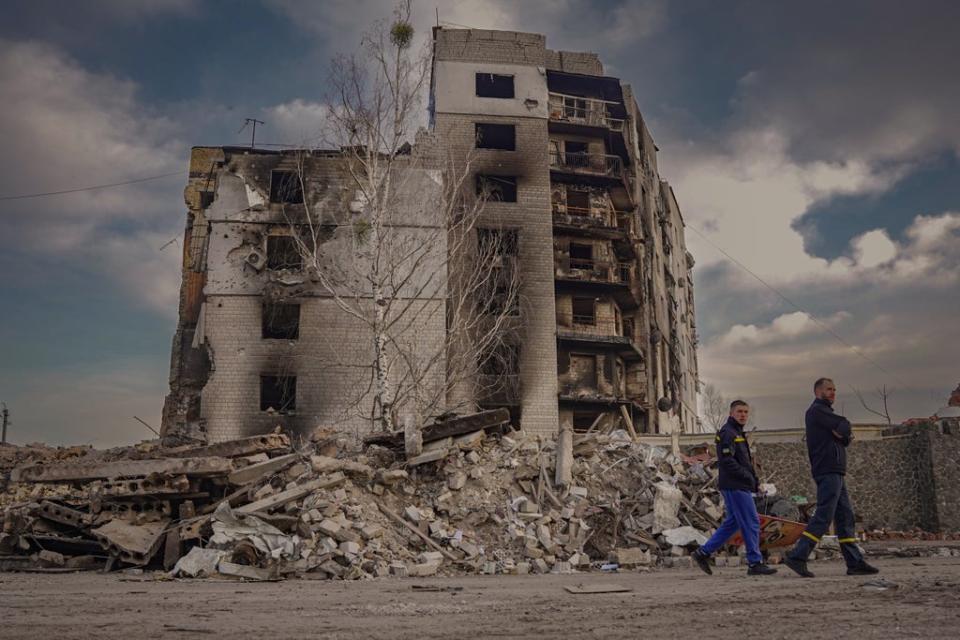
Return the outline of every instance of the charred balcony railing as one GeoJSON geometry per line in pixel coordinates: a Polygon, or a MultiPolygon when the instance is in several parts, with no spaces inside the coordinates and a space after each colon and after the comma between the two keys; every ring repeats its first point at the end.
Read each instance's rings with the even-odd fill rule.
{"type": "Polygon", "coordinates": [[[633,280],[636,266],[632,263],[563,256],[557,256],[555,260],[555,274],[558,278],[627,285],[633,280]]]}
{"type": "Polygon", "coordinates": [[[565,122],[587,126],[607,128],[612,131],[624,131],[624,121],[620,118],[616,118],[609,115],[609,105],[617,104],[615,103],[598,99],[581,97],[551,92],[549,96],[549,116],[551,121],[565,122]]]}
{"type": "Polygon", "coordinates": [[[600,154],[585,152],[566,152],[554,150],[550,152],[550,165],[552,169],[580,174],[621,179],[623,178],[623,161],[618,155],[600,154]]]}

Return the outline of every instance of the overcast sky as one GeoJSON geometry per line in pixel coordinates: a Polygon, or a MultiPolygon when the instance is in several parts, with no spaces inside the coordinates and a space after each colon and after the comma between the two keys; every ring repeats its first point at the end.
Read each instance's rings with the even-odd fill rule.
{"type": "MultiPolygon", "coordinates": [[[[958,76],[960,3],[927,1],[771,2],[539,0],[434,2],[416,2],[415,27],[425,36],[436,19],[458,25],[543,32],[550,48],[599,52],[609,73],[632,85],[659,147],[661,175],[673,185],[688,225],[687,242],[696,259],[695,282],[702,380],[753,403],[762,428],[798,427],[816,376],[834,376],[840,388],[839,407],[854,420],[869,419],[851,392],[889,385],[894,419],[931,415],[960,379],[960,80],[958,76]],[[714,248],[720,247],[788,299],[770,290],[714,248]],[[786,300],[816,315],[819,326],[786,300]]],[[[327,62],[335,52],[353,50],[370,21],[390,16],[390,0],[297,1],[93,0],[74,3],[8,0],[0,27],[0,198],[175,173],[169,177],[119,188],[23,200],[0,199],[0,398],[11,408],[13,442],[118,444],[151,436],[133,414],[158,427],[176,318],[187,162],[191,145],[244,143],[244,117],[266,120],[259,141],[296,144],[314,135],[321,118],[327,62]]]]}

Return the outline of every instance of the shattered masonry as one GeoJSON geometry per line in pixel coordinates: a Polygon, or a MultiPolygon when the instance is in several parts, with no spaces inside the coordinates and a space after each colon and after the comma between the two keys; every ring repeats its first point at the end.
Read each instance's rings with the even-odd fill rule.
{"type": "MultiPolygon", "coordinates": [[[[632,88],[605,74],[596,54],[548,50],[542,34],[436,28],[434,33],[430,104],[432,134],[457,158],[473,153],[477,179],[497,186],[499,201],[486,204],[484,216],[518,232],[518,260],[523,282],[521,296],[535,312],[523,316],[524,332],[512,392],[475,400],[481,408],[508,407],[514,424],[532,433],[555,433],[561,425],[578,431],[628,425],[638,433],[696,432],[696,397],[698,385],[691,257],[685,247],[683,219],[672,188],[658,177],[655,145],[639,111],[632,88]]],[[[356,383],[358,373],[331,366],[330,345],[336,343],[339,360],[369,361],[367,344],[343,314],[296,279],[295,269],[268,264],[272,238],[286,232],[271,179],[294,168],[302,153],[198,146],[192,150],[179,319],[171,356],[170,391],[164,406],[163,435],[215,442],[266,432],[278,424],[300,433],[342,414],[343,389],[356,383]],[[298,335],[284,339],[263,338],[262,317],[270,299],[299,304],[298,335]],[[296,411],[283,415],[260,409],[270,389],[296,395],[296,411]]],[[[331,217],[349,209],[352,196],[335,151],[309,156],[305,198],[320,204],[331,217]]],[[[422,329],[423,340],[444,330],[443,322],[422,329]]],[[[369,425],[337,423],[337,428],[351,432],[369,429],[369,425]]]]}

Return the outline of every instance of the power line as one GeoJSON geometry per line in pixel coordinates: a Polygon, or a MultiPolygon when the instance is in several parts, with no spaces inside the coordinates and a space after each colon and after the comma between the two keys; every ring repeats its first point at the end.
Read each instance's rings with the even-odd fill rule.
{"type": "Polygon", "coordinates": [[[59,195],[80,192],[111,188],[157,180],[173,176],[182,175],[182,171],[163,174],[114,183],[81,187],[63,190],[8,196],[0,196],[0,201],[20,200],[59,195]]]}
{"type": "Polygon", "coordinates": [[[788,304],[805,315],[817,325],[854,353],[887,375],[893,378],[904,387],[908,386],[897,376],[885,368],[846,340],[826,324],[774,287],[740,261],[711,240],[704,233],[688,223],[686,225],[705,241],[728,259],[750,275],[788,304]]]}

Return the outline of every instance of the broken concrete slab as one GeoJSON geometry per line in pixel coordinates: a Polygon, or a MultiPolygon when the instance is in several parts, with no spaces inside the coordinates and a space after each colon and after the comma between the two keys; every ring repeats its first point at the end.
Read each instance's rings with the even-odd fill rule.
{"type": "Polygon", "coordinates": [[[664,530],[662,533],[666,542],[675,547],[685,547],[694,544],[700,545],[705,544],[708,536],[691,526],[680,526],[682,527],[664,530]]]}
{"type": "Polygon", "coordinates": [[[164,474],[194,476],[209,476],[226,475],[232,471],[233,463],[230,459],[219,457],[201,458],[130,460],[122,460],[107,462],[79,461],[75,462],[59,461],[55,464],[39,464],[15,468],[11,473],[11,482],[75,482],[116,478],[126,478],[146,476],[153,474],[164,474]]]}
{"type": "Polygon", "coordinates": [[[300,455],[296,453],[292,453],[274,458],[260,463],[251,465],[235,471],[229,474],[228,481],[233,485],[237,486],[256,481],[269,474],[277,473],[296,463],[300,459],[300,455]]]}
{"type": "Polygon", "coordinates": [[[237,439],[204,446],[184,449],[179,449],[166,453],[167,457],[177,458],[222,457],[230,458],[290,449],[290,438],[285,434],[268,434],[237,439]]]}
{"type": "Polygon", "coordinates": [[[343,483],[346,479],[342,473],[338,472],[329,476],[301,484],[254,502],[241,506],[236,510],[240,513],[254,513],[260,511],[268,511],[303,497],[318,490],[330,488],[343,483]]]}
{"type": "Polygon", "coordinates": [[[222,575],[256,581],[278,581],[282,579],[277,566],[274,565],[268,568],[260,568],[247,565],[237,564],[221,560],[217,566],[218,573],[222,575]]]}
{"type": "Polygon", "coordinates": [[[135,525],[122,520],[115,519],[91,531],[106,551],[128,563],[138,565],[147,565],[161,544],[169,519],[135,525]]]}

